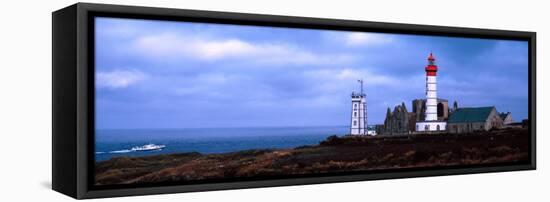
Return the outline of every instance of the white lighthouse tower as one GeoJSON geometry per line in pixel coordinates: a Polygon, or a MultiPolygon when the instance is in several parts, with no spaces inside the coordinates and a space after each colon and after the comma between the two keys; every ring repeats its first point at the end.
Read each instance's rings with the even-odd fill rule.
{"type": "Polygon", "coordinates": [[[428,64],[425,68],[426,74],[426,95],[425,110],[426,108],[425,115],[425,121],[416,123],[416,131],[442,131],[446,130],[446,122],[438,120],[437,101],[437,74],[438,68],[435,62],[435,58],[431,52],[428,58],[428,64]]]}
{"type": "Polygon", "coordinates": [[[361,84],[361,89],[360,93],[358,93],[352,92],[351,99],[352,97],[352,106],[351,123],[350,134],[353,135],[366,135],[368,134],[367,123],[366,94],[363,93],[363,79],[357,81],[361,84]]]}

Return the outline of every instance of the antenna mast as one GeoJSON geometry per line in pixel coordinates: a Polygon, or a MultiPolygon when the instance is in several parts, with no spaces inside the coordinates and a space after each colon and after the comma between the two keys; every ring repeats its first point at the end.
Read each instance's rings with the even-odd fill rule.
{"type": "Polygon", "coordinates": [[[363,94],[363,79],[359,79],[358,81],[361,85],[361,91],[360,92],[362,96],[363,94]]]}

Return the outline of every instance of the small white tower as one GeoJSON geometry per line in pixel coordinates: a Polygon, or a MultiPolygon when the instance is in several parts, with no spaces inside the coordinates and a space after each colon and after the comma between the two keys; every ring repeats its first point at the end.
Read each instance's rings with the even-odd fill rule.
{"type": "Polygon", "coordinates": [[[446,130],[446,122],[438,120],[437,101],[437,74],[438,68],[435,62],[435,58],[431,52],[428,58],[428,64],[425,68],[426,74],[426,102],[425,121],[421,122],[417,122],[416,127],[416,131],[442,131],[446,130]]]}
{"type": "Polygon", "coordinates": [[[361,90],[359,94],[354,92],[353,91],[351,96],[352,100],[352,106],[351,123],[350,134],[353,135],[366,135],[368,134],[367,125],[367,119],[366,98],[366,94],[363,93],[363,80],[358,80],[358,81],[361,85],[361,90]]]}

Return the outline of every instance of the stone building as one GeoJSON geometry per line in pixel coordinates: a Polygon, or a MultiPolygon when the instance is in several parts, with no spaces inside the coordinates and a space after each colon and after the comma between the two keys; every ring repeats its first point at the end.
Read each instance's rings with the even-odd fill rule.
{"type": "Polygon", "coordinates": [[[511,112],[507,112],[505,113],[499,113],[499,115],[503,122],[503,125],[507,125],[513,123],[512,115],[511,112]]]}
{"type": "MultiPolygon", "coordinates": [[[[425,105],[426,99],[416,99],[412,101],[412,112],[408,112],[408,111],[404,103],[395,107],[392,112],[389,107],[388,109],[385,120],[383,125],[376,126],[376,130],[378,134],[399,134],[408,133],[416,131],[416,124],[417,122],[425,120],[425,105]]],[[[450,113],[448,106],[448,100],[444,99],[437,99],[438,115],[438,121],[446,121],[450,113]]]]}
{"type": "Polygon", "coordinates": [[[411,113],[409,113],[404,103],[400,104],[402,105],[395,106],[393,112],[388,107],[385,120],[383,125],[377,126],[377,132],[380,134],[403,134],[411,132],[411,127],[414,128],[414,115],[411,113]]]}
{"type": "Polygon", "coordinates": [[[495,107],[473,107],[469,108],[459,108],[451,114],[447,122],[447,128],[449,133],[465,133],[477,131],[487,131],[493,128],[500,128],[503,126],[503,122],[498,113],[497,112],[495,107]]]}
{"type": "MultiPolygon", "coordinates": [[[[415,113],[415,119],[418,121],[425,120],[425,115],[426,107],[425,109],[426,103],[426,99],[416,99],[412,101],[412,112],[415,113]]],[[[437,117],[438,121],[444,121],[448,119],[450,112],[448,102],[448,100],[439,98],[437,100],[437,117]]]]}

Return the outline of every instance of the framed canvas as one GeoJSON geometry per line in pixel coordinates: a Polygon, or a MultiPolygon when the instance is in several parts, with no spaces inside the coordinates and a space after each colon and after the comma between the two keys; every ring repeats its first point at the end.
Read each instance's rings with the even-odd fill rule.
{"type": "Polygon", "coordinates": [[[53,189],[75,198],[89,198],[247,188],[492,172],[531,170],[536,168],[535,136],[536,132],[535,66],[536,33],[527,32],[281,16],[79,3],[53,12],[53,189]]]}

